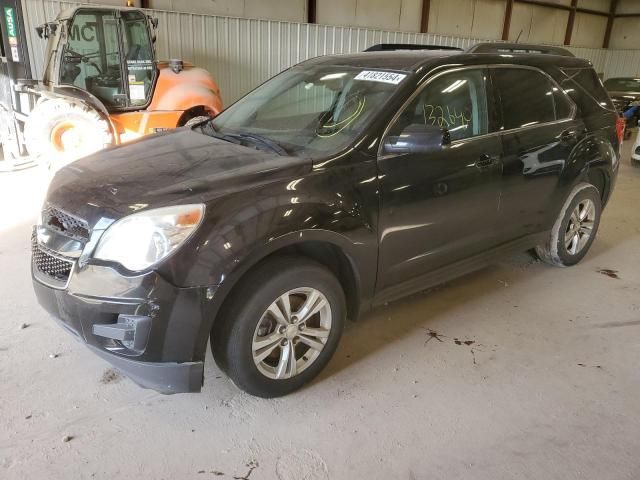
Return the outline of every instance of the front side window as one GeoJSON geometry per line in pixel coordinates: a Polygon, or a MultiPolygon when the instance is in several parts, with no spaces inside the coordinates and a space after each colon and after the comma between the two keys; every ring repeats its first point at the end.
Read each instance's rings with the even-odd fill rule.
{"type": "Polygon", "coordinates": [[[79,10],[69,23],[67,32],[68,40],[63,53],[60,69],[60,83],[73,85],[91,93],[101,100],[107,107],[125,107],[127,102],[122,76],[121,69],[117,19],[113,11],[103,11],[95,10],[87,11],[79,10]]]}
{"type": "Polygon", "coordinates": [[[131,106],[143,106],[149,101],[155,74],[155,67],[153,47],[148,31],[148,23],[144,14],[138,11],[122,11],[121,15],[123,28],[123,43],[130,101],[131,106]]]}
{"type": "Polygon", "coordinates": [[[389,136],[400,136],[409,125],[436,126],[448,130],[452,141],[468,138],[488,133],[489,127],[489,119],[486,94],[486,71],[482,69],[466,69],[441,75],[430,82],[403,111],[389,132],[389,136]]]}
{"type": "Polygon", "coordinates": [[[572,105],[566,97],[565,93],[551,81],[548,77],[537,71],[529,69],[517,68],[495,68],[492,73],[494,86],[501,100],[503,124],[503,129],[507,130],[537,125],[568,118],[572,115],[572,105]]]}
{"type": "Polygon", "coordinates": [[[202,129],[203,133],[215,134],[238,142],[253,142],[255,146],[274,144],[287,154],[314,158],[334,154],[350,144],[365,131],[372,120],[385,113],[383,109],[384,105],[406,80],[410,73],[326,65],[307,66],[301,65],[290,69],[268,81],[224,111],[202,129]]]}

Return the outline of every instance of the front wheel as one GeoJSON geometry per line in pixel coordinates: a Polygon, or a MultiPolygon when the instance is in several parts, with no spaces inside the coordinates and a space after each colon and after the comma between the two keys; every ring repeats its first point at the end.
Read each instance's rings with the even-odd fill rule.
{"type": "Polygon", "coordinates": [[[590,184],[582,183],[574,188],[562,208],[546,242],[542,245],[536,247],[536,251],[540,259],[547,263],[557,266],[569,266],[577,264],[587,253],[595,238],[599,225],[602,207],[600,194],[597,188],[590,184]]]}
{"type": "Polygon", "coordinates": [[[266,398],[282,396],[298,389],[315,377],[329,361],[338,345],[346,318],[345,297],[340,284],[334,275],[325,267],[308,259],[296,257],[283,257],[267,261],[245,277],[235,289],[212,334],[211,342],[215,360],[239,388],[251,394],[266,398]]]}

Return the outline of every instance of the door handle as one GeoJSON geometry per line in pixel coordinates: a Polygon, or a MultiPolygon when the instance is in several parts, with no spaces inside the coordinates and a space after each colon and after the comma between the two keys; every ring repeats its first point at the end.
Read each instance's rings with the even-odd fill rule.
{"type": "Polygon", "coordinates": [[[497,157],[486,154],[482,154],[479,158],[475,163],[474,165],[478,168],[485,168],[489,167],[493,165],[498,161],[497,157]]]}

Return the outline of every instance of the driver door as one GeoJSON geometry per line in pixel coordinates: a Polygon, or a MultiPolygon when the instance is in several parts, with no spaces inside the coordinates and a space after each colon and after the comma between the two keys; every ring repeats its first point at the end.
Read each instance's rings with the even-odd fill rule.
{"type": "Polygon", "coordinates": [[[419,277],[452,263],[477,254],[495,245],[496,239],[494,232],[499,205],[502,164],[502,148],[499,136],[490,134],[493,115],[493,103],[488,97],[488,72],[482,68],[452,70],[436,76],[414,94],[414,98],[394,120],[383,142],[411,141],[411,133],[420,127],[439,126],[445,135],[444,145],[419,153],[391,153],[395,149],[389,146],[378,158],[381,195],[378,282],[379,292],[401,284],[420,281],[419,277]],[[446,140],[446,133],[450,134],[450,144],[446,140]]]}

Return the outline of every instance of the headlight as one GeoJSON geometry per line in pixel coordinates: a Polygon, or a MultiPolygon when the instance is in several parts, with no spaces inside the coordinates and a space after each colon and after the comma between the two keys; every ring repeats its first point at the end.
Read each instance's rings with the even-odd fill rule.
{"type": "Polygon", "coordinates": [[[94,254],[94,258],[117,262],[132,271],[144,270],[168,256],[187,240],[200,224],[204,216],[205,205],[200,204],[193,204],[160,208],[133,214],[123,218],[112,224],[101,237],[94,254]]]}

